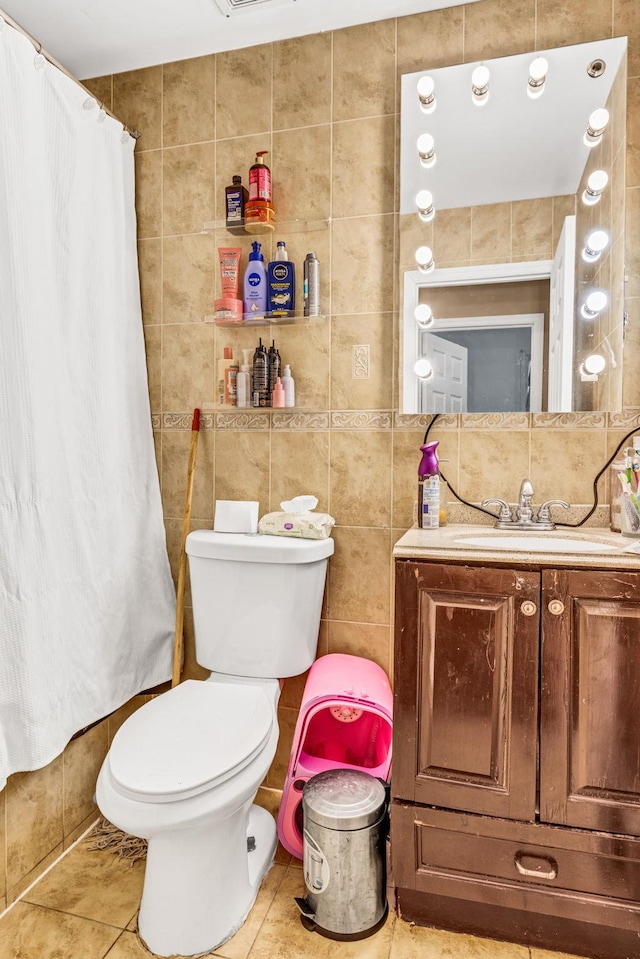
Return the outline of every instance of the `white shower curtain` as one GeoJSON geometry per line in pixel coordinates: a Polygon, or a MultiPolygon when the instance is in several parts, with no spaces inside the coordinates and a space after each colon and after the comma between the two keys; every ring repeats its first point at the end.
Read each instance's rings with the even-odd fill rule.
{"type": "Polygon", "coordinates": [[[0,789],[11,772],[42,767],[58,755],[75,732],[104,716],[138,692],[170,677],[175,598],[167,557],[150,416],[138,283],[134,201],[133,140],[114,119],[106,117],[79,86],[42,58],[25,37],[2,21],[0,28],[0,789]]]}

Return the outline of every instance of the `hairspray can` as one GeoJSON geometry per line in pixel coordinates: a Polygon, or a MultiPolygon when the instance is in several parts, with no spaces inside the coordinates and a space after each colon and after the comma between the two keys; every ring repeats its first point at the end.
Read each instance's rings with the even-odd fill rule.
{"type": "Polygon", "coordinates": [[[319,262],[315,252],[309,252],[305,258],[304,265],[303,297],[304,303],[304,316],[316,316],[320,315],[320,307],[319,303],[320,291],[320,271],[319,262]]]}

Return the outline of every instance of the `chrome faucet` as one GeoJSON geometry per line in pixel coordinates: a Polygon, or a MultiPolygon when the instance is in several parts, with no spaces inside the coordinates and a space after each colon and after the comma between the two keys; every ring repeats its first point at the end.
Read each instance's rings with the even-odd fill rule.
{"type": "Polygon", "coordinates": [[[485,508],[490,505],[496,504],[500,506],[500,510],[495,527],[499,529],[542,531],[548,531],[557,528],[552,520],[550,506],[559,505],[565,508],[569,508],[569,504],[562,500],[554,499],[546,501],[539,507],[537,517],[534,513],[533,501],[534,489],[529,479],[524,479],[521,484],[518,503],[512,513],[510,506],[506,501],[496,498],[487,499],[481,504],[485,508]]]}

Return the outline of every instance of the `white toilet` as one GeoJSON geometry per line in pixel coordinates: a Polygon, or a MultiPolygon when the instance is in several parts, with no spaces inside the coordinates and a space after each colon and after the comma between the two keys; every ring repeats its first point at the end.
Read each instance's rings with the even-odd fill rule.
{"type": "Polygon", "coordinates": [[[305,672],[315,659],[327,562],[334,549],[333,539],[309,540],[272,536],[219,533],[202,529],[187,536],[197,661],[213,672],[206,681],[188,680],[149,702],[129,718],[118,731],[98,777],[96,795],[99,808],[108,820],[128,833],[149,840],[146,869],[139,919],[139,932],[150,951],[162,956],[192,955],[213,950],[237,932],[251,908],[263,878],[272,863],[277,843],[275,821],[265,810],[251,803],[274,758],[278,738],[277,707],[281,679],[305,672]]]}

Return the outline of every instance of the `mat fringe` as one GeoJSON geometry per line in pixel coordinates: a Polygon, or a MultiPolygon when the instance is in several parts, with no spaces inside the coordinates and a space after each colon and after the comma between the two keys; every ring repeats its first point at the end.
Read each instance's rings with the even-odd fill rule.
{"type": "Polygon", "coordinates": [[[130,861],[131,865],[140,860],[146,858],[147,852],[147,841],[141,838],[132,836],[124,832],[103,817],[101,817],[95,827],[86,837],[85,842],[89,850],[107,850],[116,854],[121,858],[130,861]]]}

